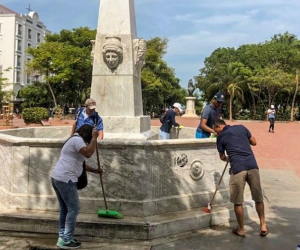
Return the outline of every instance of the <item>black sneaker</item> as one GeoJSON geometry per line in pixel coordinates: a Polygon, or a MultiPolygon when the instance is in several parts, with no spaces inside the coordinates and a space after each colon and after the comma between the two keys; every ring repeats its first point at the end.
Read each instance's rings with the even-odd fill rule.
{"type": "Polygon", "coordinates": [[[81,246],[81,242],[80,242],[75,239],[73,239],[69,241],[76,243],[80,246],[81,246]]]}

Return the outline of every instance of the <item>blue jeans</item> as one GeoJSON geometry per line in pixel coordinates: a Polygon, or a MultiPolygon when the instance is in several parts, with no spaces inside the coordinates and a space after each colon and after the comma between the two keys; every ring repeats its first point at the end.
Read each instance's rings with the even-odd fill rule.
{"type": "Polygon", "coordinates": [[[196,129],[195,137],[199,139],[200,138],[208,138],[211,137],[206,134],[202,133],[197,130],[196,129]]]}
{"type": "Polygon", "coordinates": [[[59,203],[60,207],[59,226],[59,236],[66,242],[70,241],[73,237],[74,231],[75,231],[76,219],[80,209],[80,204],[77,189],[76,183],[73,183],[71,180],[67,183],[56,180],[51,178],[52,185],[56,193],[59,203]]]}
{"type": "Polygon", "coordinates": [[[164,140],[165,139],[170,139],[170,133],[164,132],[160,130],[159,129],[159,133],[160,139],[164,140]]]}

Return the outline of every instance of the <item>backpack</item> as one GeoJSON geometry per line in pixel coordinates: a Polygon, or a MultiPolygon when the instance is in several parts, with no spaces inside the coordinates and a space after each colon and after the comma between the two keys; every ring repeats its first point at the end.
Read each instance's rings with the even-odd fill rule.
{"type": "Polygon", "coordinates": [[[164,112],[159,118],[161,123],[165,123],[165,118],[167,114],[167,112],[164,112]]]}

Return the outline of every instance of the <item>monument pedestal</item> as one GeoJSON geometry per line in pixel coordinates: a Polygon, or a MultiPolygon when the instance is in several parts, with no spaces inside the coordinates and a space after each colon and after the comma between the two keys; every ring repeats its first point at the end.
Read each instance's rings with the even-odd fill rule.
{"type": "Polygon", "coordinates": [[[103,122],[105,125],[105,139],[131,139],[140,140],[157,139],[157,134],[151,131],[150,122],[150,116],[141,116],[137,117],[127,116],[102,116],[103,122]]]}
{"type": "Polygon", "coordinates": [[[184,113],[183,117],[193,117],[197,118],[198,116],[196,115],[195,106],[195,102],[196,98],[194,97],[188,97],[184,98],[186,99],[186,106],[185,115],[184,113]]]}
{"type": "Polygon", "coordinates": [[[105,138],[148,139],[152,137],[150,130],[150,117],[143,116],[143,109],[141,83],[141,69],[144,64],[146,49],[146,40],[137,37],[134,8],[134,0],[101,0],[99,14],[98,26],[96,40],[92,42],[93,46],[92,52],[93,62],[93,72],[91,90],[91,98],[95,98],[97,105],[97,110],[103,119],[105,138]]]}

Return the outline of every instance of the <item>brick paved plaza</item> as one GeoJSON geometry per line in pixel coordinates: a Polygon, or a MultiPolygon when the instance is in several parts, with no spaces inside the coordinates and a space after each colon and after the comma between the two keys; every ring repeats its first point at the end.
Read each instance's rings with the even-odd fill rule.
{"type": "MultiPolygon", "coordinates": [[[[252,147],[260,168],[267,169],[280,169],[294,171],[300,178],[300,169],[299,165],[300,161],[300,138],[300,124],[298,121],[290,122],[275,122],[275,133],[268,133],[269,121],[225,121],[231,125],[242,124],[247,127],[256,138],[258,146],[252,147]]],[[[197,127],[199,123],[199,118],[192,118],[176,117],[176,121],[185,126],[186,127],[197,127]]],[[[52,125],[67,126],[71,126],[74,120],[68,120],[66,119],[59,123],[52,123],[52,125]]],[[[28,127],[23,121],[23,119],[14,119],[14,125],[21,127],[28,127]]],[[[160,126],[160,120],[157,118],[151,120],[151,126],[160,126]]],[[[32,126],[43,126],[41,125],[29,125],[32,126]]]]}
{"type": "MultiPolygon", "coordinates": [[[[257,142],[257,146],[253,147],[261,171],[261,178],[265,196],[266,215],[268,228],[270,232],[266,238],[259,237],[259,224],[256,217],[251,218],[245,222],[245,228],[248,236],[242,239],[237,237],[231,233],[232,228],[236,226],[236,221],[227,224],[205,229],[193,231],[187,233],[160,238],[149,241],[118,240],[101,238],[94,238],[78,236],[78,239],[84,243],[81,249],[130,250],[201,250],[222,249],[238,250],[242,249],[247,250],[291,250],[296,249],[298,244],[300,244],[300,221],[299,217],[300,201],[300,170],[299,166],[300,155],[298,152],[300,132],[300,122],[279,122],[275,123],[275,133],[268,133],[269,122],[265,121],[233,121],[227,123],[231,125],[238,124],[242,124],[246,126],[256,138],[257,142]]],[[[21,234],[2,231],[0,234],[0,249],[22,249],[26,250],[31,249],[30,246],[43,246],[43,249],[55,249],[54,245],[57,239],[57,235],[33,234],[21,234]]],[[[177,121],[186,127],[197,127],[200,119],[194,118],[175,117],[177,121]]],[[[14,121],[14,125],[21,127],[29,127],[20,119],[14,121]]],[[[151,119],[151,126],[160,126],[160,121],[157,119],[151,119]]],[[[58,124],[64,126],[71,126],[73,120],[65,120],[64,123],[58,124]]]]}

